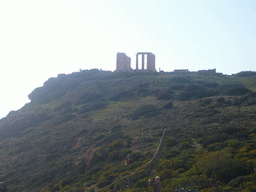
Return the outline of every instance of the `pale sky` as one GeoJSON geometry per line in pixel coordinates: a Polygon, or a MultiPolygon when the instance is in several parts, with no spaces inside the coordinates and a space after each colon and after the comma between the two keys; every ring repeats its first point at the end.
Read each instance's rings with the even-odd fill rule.
{"type": "Polygon", "coordinates": [[[1,87],[0,104],[0,118],[7,115],[9,111],[20,109],[25,103],[29,102],[28,96],[36,87],[40,87],[49,77],[55,77],[61,73],[67,74],[84,69],[98,68],[104,70],[115,70],[117,52],[125,52],[132,60],[132,65],[134,69],[136,52],[153,52],[156,56],[156,67],[166,71],[172,71],[176,69],[188,69],[192,71],[216,68],[218,73],[231,74],[243,71],[256,71],[256,0],[250,0],[21,0],[0,0],[0,83],[1,87]]]}

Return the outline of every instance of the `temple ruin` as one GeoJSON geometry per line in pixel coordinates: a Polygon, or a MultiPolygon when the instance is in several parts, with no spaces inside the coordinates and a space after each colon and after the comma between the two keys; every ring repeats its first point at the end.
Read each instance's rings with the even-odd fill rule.
{"type": "Polygon", "coordinates": [[[139,70],[139,65],[138,67],[139,61],[138,56],[141,55],[142,55],[142,66],[141,70],[145,70],[145,54],[147,57],[147,64],[146,69],[152,71],[156,71],[155,66],[155,55],[153,53],[149,52],[138,52],[136,55],[136,70],[139,70]]]}
{"type": "Polygon", "coordinates": [[[131,58],[125,55],[127,54],[123,53],[119,53],[118,51],[117,55],[116,66],[116,70],[118,71],[122,71],[131,70],[131,58]]]}
{"type": "MultiPolygon", "coordinates": [[[[153,53],[149,52],[138,52],[136,55],[136,70],[142,70],[156,71],[155,66],[155,56],[153,53]],[[139,69],[139,55],[141,55],[141,68],[139,69]],[[146,67],[145,64],[145,56],[146,58],[146,67]]],[[[118,51],[117,55],[116,66],[116,71],[128,71],[132,70],[131,67],[131,58],[125,55],[127,54],[123,53],[119,53],[118,51]]]]}

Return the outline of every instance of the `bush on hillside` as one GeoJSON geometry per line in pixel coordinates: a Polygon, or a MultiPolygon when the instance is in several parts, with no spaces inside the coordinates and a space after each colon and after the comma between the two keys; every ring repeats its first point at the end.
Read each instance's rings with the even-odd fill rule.
{"type": "Polygon", "coordinates": [[[216,94],[216,93],[215,89],[208,89],[208,88],[198,84],[190,84],[186,85],[182,92],[180,94],[176,95],[176,99],[180,101],[185,101],[189,100],[202,98],[206,97],[215,96],[216,94]]]}
{"type": "Polygon", "coordinates": [[[168,89],[169,90],[181,90],[185,88],[186,84],[173,84],[175,85],[171,85],[168,89]]]}
{"type": "Polygon", "coordinates": [[[241,105],[241,104],[249,98],[245,97],[247,96],[243,97],[237,99],[233,101],[232,105],[235,106],[241,105]]]}
{"type": "Polygon", "coordinates": [[[173,108],[173,102],[168,102],[165,106],[164,104],[164,109],[169,109],[173,108]]]}
{"type": "Polygon", "coordinates": [[[228,139],[228,136],[224,134],[220,135],[214,135],[210,137],[205,139],[203,142],[203,146],[206,147],[211,144],[219,142],[223,142],[228,139]]]}
{"type": "Polygon", "coordinates": [[[233,138],[234,137],[240,140],[243,140],[248,138],[251,132],[247,130],[241,130],[233,134],[233,138]]]}
{"type": "Polygon", "coordinates": [[[248,106],[256,105],[256,101],[251,101],[247,103],[247,107],[248,106]]]}
{"type": "Polygon", "coordinates": [[[213,99],[209,98],[205,99],[200,100],[200,104],[201,106],[205,106],[210,105],[213,101],[213,99]]]}
{"type": "Polygon", "coordinates": [[[124,144],[123,141],[119,140],[116,140],[112,142],[109,146],[109,150],[110,152],[112,151],[121,150],[119,149],[123,148],[124,144]]]}
{"type": "Polygon", "coordinates": [[[131,154],[131,158],[133,161],[137,161],[143,156],[141,152],[134,152],[131,154]]]}
{"type": "Polygon", "coordinates": [[[103,99],[104,95],[105,94],[93,92],[88,92],[90,93],[87,93],[81,96],[80,98],[76,103],[76,105],[78,105],[91,102],[98,101],[102,99],[103,99]]]}
{"type": "Polygon", "coordinates": [[[190,83],[192,81],[191,77],[187,76],[175,76],[171,78],[171,81],[177,83],[190,83]]]}
{"type": "Polygon", "coordinates": [[[132,153],[132,150],[128,148],[123,148],[125,149],[120,150],[119,157],[122,161],[127,155],[132,153]]]}
{"type": "Polygon", "coordinates": [[[218,90],[219,94],[233,96],[244,95],[248,93],[253,92],[242,85],[238,84],[224,84],[220,86],[219,86],[218,90]]]}
{"type": "Polygon", "coordinates": [[[185,92],[196,92],[194,91],[199,92],[205,91],[208,89],[203,86],[198,84],[187,84],[184,89],[185,92]]]}
{"type": "Polygon", "coordinates": [[[150,91],[149,86],[150,88],[150,84],[148,83],[141,83],[135,86],[130,90],[129,91],[130,93],[134,93],[134,95],[140,96],[144,97],[148,95],[150,91]]]}
{"type": "Polygon", "coordinates": [[[175,98],[180,101],[186,101],[196,99],[207,97],[215,96],[216,94],[215,90],[209,89],[211,90],[195,91],[186,91],[179,93],[181,94],[176,95],[176,97],[175,98]]]}
{"type": "Polygon", "coordinates": [[[161,90],[159,88],[155,88],[157,89],[150,90],[148,94],[149,95],[158,96],[158,95],[161,90]]]}
{"type": "Polygon", "coordinates": [[[172,147],[178,144],[178,141],[176,139],[170,138],[166,140],[166,147],[172,147]]]}
{"type": "Polygon", "coordinates": [[[133,120],[136,120],[140,118],[140,117],[149,118],[157,115],[162,111],[153,105],[145,105],[141,107],[136,110],[135,110],[127,117],[133,120]]]}
{"type": "Polygon", "coordinates": [[[244,176],[240,176],[236,177],[236,178],[231,180],[228,184],[228,185],[233,187],[238,188],[240,184],[241,184],[245,181],[247,181],[246,177],[244,176]]]}
{"type": "Polygon", "coordinates": [[[115,95],[113,96],[108,100],[113,101],[119,101],[123,99],[130,98],[134,97],[134,93],[131,91],[127,90],[123,90],[121,91],[115,95]]]}
{"type": "Polygon", "coordinates": [[[221,97],[219,98],[217,98],[216,101],[217,103],[222,104],[225,102],[225,98],[221,97]]]}
{"type": "Polygon", "coordinates": [[[220,130],[220,133],[225,133],[231,135],[238,132],[239,130],[239,128],[235,127],[227,127],[225,128],[220,130]]]}
{"type": "Polygon", "coordinates": [[[214,88],[215,89],[219,87],[219,83],[215,82],[205,82],[201,85],[208,88],[214,88]]]}
{"type": "Polygon", "coordinates": [[[105,108],[108,104],[107,102],[94,102],[96,103],[91,103],[83,106],[79,109],[78,114],[88,113],[89,112],[95,110],[97,110],[105,108]]]}
{"type": "Polygon", "coordinates": [[[249,97],[255,98],[256,96],[256,92],[249,92],[249,94],[248,92],[246,96],[249,97]]]}
{"type": "Polygon", "coordinates": [[[141,83],[135,86],[134,89],[135,90],[145,89],[149,89],[150,85],[148,82],[146,83],[141,83]]]}
{"type": "Polygon", "coordinates": [[[34,126],[43,122],[49,120],[53,119],[53,116],[45,112],[46,113],[33,114],[29,114],[24,117],[20,119],[15,120],[14,122],[9,122],[11,123],[6,122],[6,123],[1,131],[1,135],[0,136],[15,135],[19,134],[26,129],[30,127],[34,126]]]}
{"type": "Polygon", "coordinates": [[[138,90],[137,93],[139,96],[143,96],[143,97],[147,96],[150,91],[148,88],[142,88],[138,90]]]}
{"type": "Polygon", "coordinates": [[[161,91],[158,95],[157,99],[160,100],[168,100],[176,98],[175,97],[175,92],[171,90],[167,90],[169,91],[161,91]]]}
{"type": "Polygon", "coordinates": [[[57,111],[63,110],[69,108],[73,107],[72,106],[72,102],[70,101],[68,101],[64,103],[56,107],[55,107],[54,111],[56,112],[57,111]]]}
{"type": "Polygon", "coordinates": [[[54,123],[53,122],[54,126],[55,126],[65,123],[77,117],[76,115],[72,114],[64,114],[66,115],[62,115],[58,117],[53,121],[54,123]]]}
{"type": "Polygon", "coordinates": [[[241,77],[245,77],[256,76],[256,72],[254,71],[244,71],[237,73],[236,76],[241,77]]]}

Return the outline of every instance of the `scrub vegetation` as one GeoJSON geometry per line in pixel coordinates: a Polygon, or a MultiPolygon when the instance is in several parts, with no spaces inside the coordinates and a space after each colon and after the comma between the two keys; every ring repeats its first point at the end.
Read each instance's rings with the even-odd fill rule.
{"type": "Polygon", "coordinates": [[[19,110],[10,112],[7,117],[0,120],[0,178],[8,187],[9,191],[97,191],[107,186],[103,191],[116,191],[139,192],[152,190],[147,184],[147,180],[157,175],[161,178],[161,191],[165,192],[178,190],[182,188],[203,191],[256,191],[256,77],[254,72],[243,72],[233,75],[200,76],[196,73],[189,73],[185,75],[179,75],[172,73],[128,72],[112,73],[95,69],[82,71],[66,75],[61,73],[58,77],[47,80],[42,87],[36,88],[29,96],[31,101],[19,110]],[[163,149],[153,169],[145,165],[150,161],[157,149],[160,139],[166,127],[166,131],[163,149]],[[128,175],[136,170],[132,177],[122,178],[128,175]]]}

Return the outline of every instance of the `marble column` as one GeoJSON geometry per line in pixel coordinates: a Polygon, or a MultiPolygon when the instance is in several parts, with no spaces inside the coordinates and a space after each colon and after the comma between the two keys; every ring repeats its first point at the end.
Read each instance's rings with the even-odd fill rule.
{"type": "Polygon", "coordinates": [[[138,70],[138,54],[136,54],[136,70],[138,70]]]}
{"type": "Polygon", "coordinates": [[[144,54],[142,54],[142,70],[144,70],[144,62],[145,58],[144,60],[144,54]]]}

